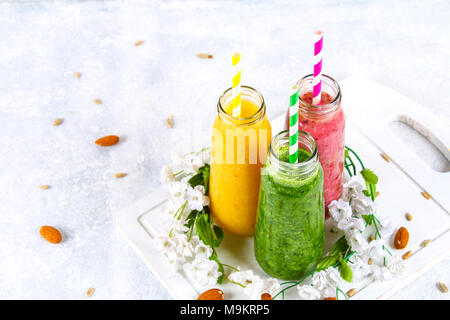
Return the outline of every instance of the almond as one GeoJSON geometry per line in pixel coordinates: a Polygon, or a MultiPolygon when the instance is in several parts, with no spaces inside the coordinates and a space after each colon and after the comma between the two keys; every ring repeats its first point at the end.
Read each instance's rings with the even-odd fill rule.
{"type": "Polygon", "coordinates": [[[98,98],[96,98],[92,101],[96,104],[102,104],[102,101],[98,98]]]}
{"type": "Polygon", "coordinates": [[[215,289],[210,289],[202,293],[197,299],[198,300],[223,300],[224,294],[222,290],[214,288],[215,289]]]}
{"type": "Polygon", "coordinates": [[[81,73],[79,72],[75,72],[75,74],[74,74],[76,79],[80,79],[81,75],[81,73]]]}
{"type": "Polygon", "coordinates": [[[139,40],[134,43],[135,46],[139,46],[143,44],[144,42],[144,40],[139,40]]]}
{"type": "Polygon", "coordinates": [[[46,190],[50,188],[50,186],[48,185],[41,185],[39,188],[42,190],[46,190]]]}
{"type": "Polygon", "coordinates": [[[413,219],[413,217],[411,213],[407,212],[405,216],[408,221],[412,221],[413,219]]]}
{"type": "Polygon", "coordinates": [[[96,144],[103,147],[107,146],[111,146],[117,144],[119,141],[119,137],[114,135],[110,135],[108,136],[102,137],[95,141],[96,144]]]}
{"type": "Polygon", "coordinates": [[[51,226],[41,226],[39,231],[42,237],[48,241],[55,244],[60,243],[62,239],[62,236],[60,232],[55,228],[51,226]]]}
{"type": "Polygon", "coordinates": [[[407,246],[409,239],[409,234],[408,230],[404,227],[401,227],[397,232],[394,239],[394,247],[397,249],[403,249],[407,246]]]}
{"type": "Polygon", "coordinates": [[[322,299],[324,300],[337,300],[337,298],[335,297],[328,297],[326,298],[322,299]]]}
{"type": "Polygon", "coordinates": [[[272,300],[272,296],[268,293],[263,293],[261,296],[261,300],[272,300]]]}

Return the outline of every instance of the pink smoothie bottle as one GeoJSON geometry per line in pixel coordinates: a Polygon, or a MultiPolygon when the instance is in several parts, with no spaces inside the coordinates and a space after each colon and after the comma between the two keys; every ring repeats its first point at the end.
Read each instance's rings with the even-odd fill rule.
{"type": "MultiPolygon", "coordinates": [[[[325,204],[326,208],[331,201],[339,199],[342,193],[345,150],[344,136],[345,122],[344,112],[341,106],[341,91],[337,82],[332,78],[326,75],[322,75],[322,103],[318,106],[313,106],[312,103],[313,74],[304,77],[297,82],[300,89],[299,100],[299,129],[308,132],[315,140],[318,146],[319,160],[323,168],[324,176],[324,190],[325,204]]],[[[286,116],[286,128],[289,128],[289,111],[286,116]]]]}

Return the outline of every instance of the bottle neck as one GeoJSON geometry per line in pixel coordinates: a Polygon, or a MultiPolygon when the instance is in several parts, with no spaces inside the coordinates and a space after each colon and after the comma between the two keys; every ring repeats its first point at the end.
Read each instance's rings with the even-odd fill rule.
{"type": "Polygon", "coordinates": [[[272,139],[269,150],[268,165],[280,175],[289,179],[304,179],[312,175],[318,169],[319,161],[318,152],[316,143],[312,136],[306,132],[299,130],[298,135],[298,142],[299,154],[303,150],[309,154],[309,158],[303,161],[296,163],[290,163],[279,158],[280,148],[285,147],[289,148],[289,131],[286,130],[279,133],[272,139]]]}
{"type": "Polygon", "coordinates": [[[227,89],[220,97],[218,102],[217,107],[218,114],[221,120],[230,125],[237,126],[249,126],[254,124],[260,121],[264,118],[266,112],[266,108],[264,99],[260,92],[253,88],[248,86],[243,85],[241,88],[241,101],[246,100],[251,103],[257,106],[257,110],[254,114],[247,117],[235,117],[231,114],[226,111],[228,107],[232,102],[232,88],[227,89]]]}
{"type": "Polygon", "coordinates": [[[322,75],[321,82],[322,92],[328,95],[331,99],[322,99],[322,103],[317,106],[312,105],[313,75],[311,74],[300,79],[297,83],[300,89],[299,96],[299,112],[303,118],[315,120],[322,120],[333,117],[340,109],[341,105],[341,91],[338,83],[332,78],[326,75],[322,75]]]}

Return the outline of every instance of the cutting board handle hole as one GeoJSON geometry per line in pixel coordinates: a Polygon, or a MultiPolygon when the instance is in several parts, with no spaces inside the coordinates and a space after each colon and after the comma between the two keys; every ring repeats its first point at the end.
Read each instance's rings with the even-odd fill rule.
{"type": "Polygon", "coordinates": [[[426,128],[417,121],[406,115],[400,115],[388,124],[391,131],[433,170],[440,172],[450,172],[450,151],[439,138],[432,134],[430,130],[426,128]]]}

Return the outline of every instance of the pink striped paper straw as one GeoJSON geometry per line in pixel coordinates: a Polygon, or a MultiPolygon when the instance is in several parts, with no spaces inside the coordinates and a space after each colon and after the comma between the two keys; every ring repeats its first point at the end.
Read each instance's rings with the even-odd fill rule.
{"type": "Polygon", "coordinates": [[[322,68],[323,46],[323,32],[319,30],[314,33],[314,58],[313,62],[314,62],[313,85],[313,98],[312,105],[316,106],[321,104],[321,84],[322,68]]]}

